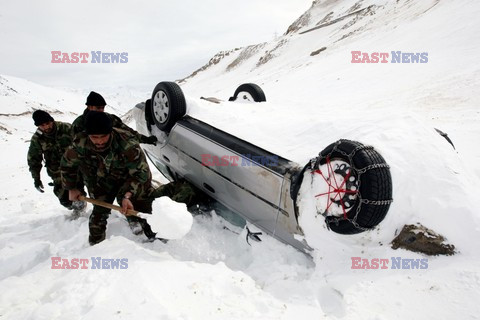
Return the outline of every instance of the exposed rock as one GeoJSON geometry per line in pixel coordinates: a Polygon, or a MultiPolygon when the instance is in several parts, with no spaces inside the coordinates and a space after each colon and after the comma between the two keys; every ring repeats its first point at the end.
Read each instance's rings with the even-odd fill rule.
{"type": "Polygon", "coordinates": [[[451,255],[455,254],[455,249],[454,245],[445,243],[446,239],[442,236],[418,223],[417,225],[405,225],[400,233],[392,242],[392,248],[395,249],[402,248],[410,251],[422,253],[429,255],[451,255]]]}
{"type": "Polygon", "coordinates": [[[13,92],[14,93],[18,94],[18,91],[7,85],[7,84],[9,81],[5,78],[0,76],[0,95],[5,96],[11,96],[13,92]]]}
{"type": "Polygon", "coordinates": [[[266,54],[259,58],[259,60],[256,65],[258,67],[266,63],[275,57],[274,52],[288,42],[288,40],[284,39],[282,39],[282,40],[278,42],[276,46],[271,50],[265,52],[265,53],[266,54]]]}
{"type": "MultiPolygon", "coordinates": [[[[289,26],[287,30],[284,35],[292,34],[296,32],[302,28],[307,26],[311,23],[312,16],[311,12],[313,7],[326,7],[338,0],[330,0],[320,1],[314,0],[310,8],[289,26]]],[[[329,12],[326,16],[316,23],[317,26],[321,24],[329,22],[333,16],[334,12],[329,12]]]]}
{"type": "Polygon", "coordinates": [[[326,16],[316,23],[316,27],[317,26],[330,22],[334,14],[333,10],[332,12],[328,13],[326,16]]]}
{"type": "Polygon", "coordinates": [[[309,11],[308,11],[303,14],[295,21],[289,26],[285,34],[286,35],[294,33],[301,29],[303,27],[308,25],[310,21],[311,17],[311,15],[309,11]]]}
{"type": "Polygon", "coordinates": [[[224,58],[232,53],[241,49],[242,48],[237,48],[227,51],[221,51],[211,58],[208,63],[203,66],[195,71],[190,75],[187,77],[183,79],[177,80],[177,82],[181,83],[192,77],[196,75],[200,72],[206,70],[212,66],[217,64],[224,58]]]}
{"type": "Polygon", "coordinates": [[[11,135],[13,133],[5,127],[1,125],[0,126],[0,131],[2,131],[6,132],[6,133],[11,135]]]}
{"type": "Polygon", "coordinates": [[[370,6],[354,12],[355,14],[352,20],[346,23],[341,29],[347,29],[352,26],[356,23],[361,20],[365,17],[367,16],[371,16],[375,14],[378,7],[374,5],[370,5],[370,6]]]}
{"type": "MultiPolygon", "coordinates": [[[[336,23],[344,20],[345,19],[353,16],[354,18],[353,20],[344,25],[342,29],[348,28],[349,27],[357,22],[359,18],[359,16],[361,17],[375,14],[375,10],[376,6],[375,5],[371,5],[367,7],[352,12],[348,11],[350,13],[347,13],[337,18],[332,20],[328,19],[329,21],[326,22],[319,25],[318,24],[314,27],[303,31],[298,34],[304,34],[336,23]]],[[[353,6],[352,8],[356,7],[357,6],[353,6]]]]}
{"type": "Polygon", "coordinates": [[[0,116],[7,117],[18,117],[31,114],[34,112],[32,111],[26,111],[21,113],[15,114],[8,114],[0,113],[0,116]]]}
{"type": "Polygon", "coordinates": [[[204,96],[201,97],[199,98],[213,103],[220,104],[218,103],[222,102],[222,100],[214,97],[202,97],[204,96]]]}
{"type": "Polygon", "coordinates": [[[321,52],[327,49],[325,48],[327,47],[323,47],[319,49],[312,52],[311,52],[310,56],[314,56],[319,54],[321,52]]]}
{"type": "Polygon", "coordinates": [[[243,49],[235,60],[228,65],[226,69],[227,71],[231,71],[231,70],[250,58],[252,56],[255,54],[267,44],[265,43],[260,43],[262,44],[252,45],[247,47],[243,49]]]}
{"type": "Polygon", "coordinates": [[[358,11],[362,6],[362,4],[363,0],[361,0],[357,2],[351,7],[349,9],[347,12],[348,13],[352,13],[358,11]]]}
{"type": "Polygon", "coordinates": [[[333,42],[336,43],[342,40],[343,40],[348,37],[355,34],[358,30],[354,30],[356,31],[353,31],[343,35],[337,40],[333,42]]]}
{"type": "Polygon", "coordinates": [[[129,123],[133,122],[134,117],[133,114],[133,109],[131,109],[120,117],[123,122],[128,124],[129,123]]]}

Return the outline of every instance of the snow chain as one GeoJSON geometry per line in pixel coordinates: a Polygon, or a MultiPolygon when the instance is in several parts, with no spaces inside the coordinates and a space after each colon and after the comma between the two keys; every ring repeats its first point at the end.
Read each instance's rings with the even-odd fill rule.
{"type": "Polygon", "coordinates": [[[321,214],[331,222],[335,223],[338,227],[339,221],[346,220],[350,221],[356,228],[363,231],[367,231],[373,229],[374,227],[370,228],[362,227],[357,223],[357,219],[362,206],[362,204],[384,206],[392,203],[394,199],[382,200],[375,200],[363,199],[360,192],[361,181],[361,177],[366,171],[382,168],[390,168],[388,164],[385,163],[381,164],[373,164],[363,168],[356,168],[354,165],[353,159],[357,152],[361,150],[370,150],[374,149],[373,146],[364,146],[364,145],[356,147],[353,151],[348,154],[342,150],[338,149],[338,146],[343,142],[348,140],[341,139],[336,142],[334,147],[328,155],[324,156],[319,155],[319,156],[310,160],[311,170],[313,173],[320,165],[321,160],[325,160],[331,157],[332,153],[337,152],[348,158],[351,167],[350,167],[353,172],[357,173],[358,179],[358,191],[357,196],[359,200],[359,204],[356,209],[355,215],[353,219],[328,216],[326,212],[321,214]]]}

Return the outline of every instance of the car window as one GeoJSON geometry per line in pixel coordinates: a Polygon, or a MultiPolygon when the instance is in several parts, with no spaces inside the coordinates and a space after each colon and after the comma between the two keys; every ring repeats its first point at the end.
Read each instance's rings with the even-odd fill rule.
{"type": "Polygon", "coordinates": [[[160,161],[153,155],[148,152],[146,152],[146,154],[147,156],[157,169],[161,172],[164,177],[170,181],[174,181],[175,180],[172,174],[170,169],[163,163],[160,161]]]}

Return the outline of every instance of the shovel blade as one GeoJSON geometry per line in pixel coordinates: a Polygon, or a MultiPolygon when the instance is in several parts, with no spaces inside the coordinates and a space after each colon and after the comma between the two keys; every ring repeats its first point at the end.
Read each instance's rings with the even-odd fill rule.
{"type": "Polygon", "coordinates": [[[153,232],[157,233],[157,237],[168,239],[179,239],[184,237],[191,229],[193,222],[193,217],[187,209],[186,204],[176,202],[167,197],[160,197],[155,200],[152,205],[153,209],[153,214],[138,213],[137,216],[141,218],[146,219],[153,232]]]}

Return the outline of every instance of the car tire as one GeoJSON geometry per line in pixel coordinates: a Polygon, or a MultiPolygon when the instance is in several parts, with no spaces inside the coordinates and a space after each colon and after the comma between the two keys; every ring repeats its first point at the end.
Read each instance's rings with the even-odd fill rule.
{"type": "Polygon", "coordinates": [[[175,82],[159,82],[153,90],[151,101],[152,101],[151,114],[154,122],[159,129],[166,132],[169,132],[176,122],[186,114],[186,103],[184,95],[180,87],[175,82]]]}
{"type": "Polygon", "coordinates": [[[340,234],[356,234],[373,228],[379,224],[385,217],[392,201],[392,181],[389,168],[384,159],[373,147],[365,146],[359,142],[347,140],[340,140],[326,147],[313,162],[307,165],[302,172],[310,172],[318,177],[320,187],[314,191],[317,214],[323,215],[329,229],[340,234]]]}
{"type": "Polygon", "coordinates": [[[229,101],[235,101],[240,98],[243,101],[265,102],[266,100],[265,94],[263,90],[257,85],[253,83],[246,83],[241,85],[235,90],[235,91],[233,96],[229,98],[229,101]]]}

